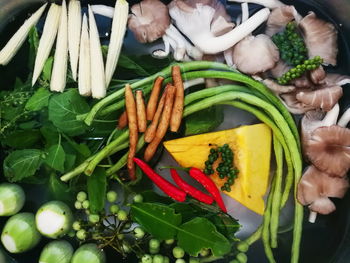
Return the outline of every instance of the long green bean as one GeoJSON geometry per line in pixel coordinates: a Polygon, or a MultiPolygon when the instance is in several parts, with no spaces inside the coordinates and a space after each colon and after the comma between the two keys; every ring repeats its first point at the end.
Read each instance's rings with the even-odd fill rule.
{"type": "MultiPolygon", "coordinates": [[[[177,64],[181,67],[181,72],[185,72],[193,70],[211,69],[232,71],[232,68],[224,64],[215,62],[205,61],[193,61],[177,64]]],[[[84,120],[86,124],[90,126],[96,114],[103,108],[109,105],[119,98],[121,98],[124,94],[125,90],[126,89],[122,88],[117,91],[106,97],[98,102],[94,106],[86,116],[84,120]]],[[[170,65],[159,72],[148,77],[138,81],[131,84],[131,88],[134,89],[142,87],[150,84],[159,76],[167,77],[171,75],[171,67],[174,65],[170,65]]]]}
{"type": "Polygon", "coordinates": [[[275,185],[275,186],[272,198],[273,200],[271,210],[271,220],[270,224],[271,240],[271,247],[276,249],[277,245],[277,238],[279,222],[279,218],[281,203],[282,192],[281,191],[282,187],[283,165],[283,148],[277,137],[274,134],[273,139],[273,143],[275,155],[276,162],[275,185]]]}

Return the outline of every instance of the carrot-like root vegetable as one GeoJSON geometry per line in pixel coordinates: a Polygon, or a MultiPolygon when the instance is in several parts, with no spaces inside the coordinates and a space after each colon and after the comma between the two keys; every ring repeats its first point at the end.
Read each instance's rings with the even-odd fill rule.
{"type": "Polygon", "coordinates": [[[184,105],[184,90],[183,81],[181,75],[181,70],[179,66],[173,66],[172,69],[172,73],[173,83],[176,88],[176,95],[171,118],[170,123],[170,130],[173,132],[177,132],[180,126],[182,118],[184,105]]]}
{"type": "Polygon", "coordinates": [[[138,128],[139,132],[145,132],[147,127],[146,112],[146,110],[145,103],[143,98],[143,94],[142,90],[137,90],[136,93],[136,100],[137,114],[138,128]]]}
{"type": "Polygon", "coordinates": [[[124,129],[128,124],[128,120],[127,113],[125,110],[120,116],[118,120],[118,123],[117,128],[120,129],[124,129]]]}
{"type": "Polygon", "coordinates": [[[125,100],[127,116],[128,120],[129,132],[129,150],[127,162],[127,166],[129,174],[131,180],[135,180],[136,178],[135,167],[133,160],[134,157],[136,153],[136,149],[138,140],[138,133],[137,116],[136,103],[130,85],[126,85],[125,90],[125,100]]]}
{"type": "Polygon", "coordinates": [[[156,131],[155,136],[151,142],[146,148],[144,155],[144,157],[145,161],[149,161],[154,155],[156,151],[158,146],[167,132],[169,125],[174,103],[174,98],[176,90],[175,86],[170,85],[167,87],[164,108],[156,131]]]}
{"type": "Polygon", "coordinates": [[[162,85],[164,78],[165,77],[160,76],[155,80],[152,90],[147,106],[147,120],[152,121],[154,116],[156,112],[158,99],[159,97],[162,86],[162,85]]]}
{"type": "Polygon", "coordinates": [[[145,142],[150,143],[153,139],[155,136],[159,121],[164,108],[166,93],[167,93],[166,89],[165,89],[159,102],[158,106],[151,123],[147,128],[145,134],[145,142]]]}

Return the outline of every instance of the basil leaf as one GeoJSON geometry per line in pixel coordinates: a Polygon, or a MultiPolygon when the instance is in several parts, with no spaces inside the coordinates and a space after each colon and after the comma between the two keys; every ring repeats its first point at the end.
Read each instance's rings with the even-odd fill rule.
{"type": "Polygon", "coordinates": [[[27,102],[24,108],[30,111],[38,111],[48,106],[49,99],[52,94],[50,91],[45,88],[41,87],[37,89],[37,90],[33,95],[27,102]]]}
{"type": "Polygon", "coordinates": [[[52,199],[62,201],[66,203],[72,203],[74,199],[73,196],[72,192],[70,190],[69,186],[61,181],[57,176],[56,174],[52,173],[49,178],[48,186],[50,195],[51,195],[52,199]]]}
{"type": "Polygon", "coordinates": [[[57,94],[53,95],[49,101],[48,110],[49,114],[49,118],[58,129],[70,136],[76,136],[81,134],[85,132],[87,128],[83,121],[77,120],[76,115],[83,114],[89,111],[89,107],[87,103],[78,93],[77,89],[71,89],[61,94],[57,94]]]}
{"type": "Polygon", "coordinates": [[[15,131],[6,136],[6,138],[2,140],[3,143],[10,147],[18,149],[22,149],[31,147],[37,143],[41,137],[40,132],[37,130],[32,130],[24,131],[18,130],[20,131],[15,131]]]}
{"type": "Polygon", "coordinates": [[[53,57],[49,57],[46,61],[44,65],[42,75],[41,75],[43,80],[49,82],[51,80],[51,76],[53,64],[53,57]]]}
{"type": "Polygon", "coordinates": [[[91,213],[97,213],[104,209],[106,192],[107,182],[105,170],[102,168],[97,167],[92,175],[87,177],[87,183],[88,195],[90,203],[90,209],[91,213]]]}
{"type": "Polygon", "coordinates": [[[65,159],[66,157],[65,152],[61,144],[54,144],[56,145],[52,145],[48,150],[48,153],[46,158],[45,159],[45,163],[52,168],[58,171],[63,172],[64,172],[64,167],[65,159]]]}
{"type": "Polygon", "coordinates": [[[213,107],[211,107],[207,109],[202,110],[193,115],[189,115],[185,120],[185,136],[197,134],[204,133],[212,131],[216,128],[223,122],[224,118],[224,116],[223,107],[217,106],[213,107]]]}
{"type": "Polygon", "coordinates": [[[222,256],[230,252],[231,248],[231,244],[222,234],[218,232],[214,224],[207,219],[198,217],[181,225],[177,235],[178,241],[178,245],[184,249],[188,253],[192,256],[198,256],[199,252],[204,248],[210,248],[214,256],[222,256]]]}
{"type": "Polygon", "coordinates": [[[42,157],[43,152],[37,149],[27,149],[23,150],[18,150],[14,151],[8,155],[5,159],[3,163],[4,174],[8,181],[13,182],[17,182],[22,180],[22,179],[30,177],[34,175],[36,171],[40,166],[42,162],[42,157]]]}
{"type": "Polygon", "coordinates": [[[167,239],[171,239],[175,237],[177,232],[178,227],[181,223],[182,219],[181,215],[176,213],[174,209],[169,207],[165,205],[152,203],[134,203],[131,207],[131,214],[133,219],[141,225],[146,231],[150,233],[155,237],[163,240],[167,239]]]}

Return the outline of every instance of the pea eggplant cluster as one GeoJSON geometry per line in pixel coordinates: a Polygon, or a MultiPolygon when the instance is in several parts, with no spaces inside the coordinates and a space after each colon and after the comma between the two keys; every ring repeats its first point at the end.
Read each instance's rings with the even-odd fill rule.
{"type": "Polygon", "coordinates": [[[214,147],[210,149],[210,154],[208,155],[208,159],[205,163],[205,168],[204,172],[206,175],[210,175],[214,173],[213,163],[217,161],[220,156],[222,160],[218,165],[216,169],[218,173],[220,179],[228,178],[225,183],[220,190],[229,192],[231,191],[231,187],[234,183],[238,175],[239,171],[238,169],[234,167],[233,162],[234,153],[227,143],[222,146],[218,147],[214,147]]]}

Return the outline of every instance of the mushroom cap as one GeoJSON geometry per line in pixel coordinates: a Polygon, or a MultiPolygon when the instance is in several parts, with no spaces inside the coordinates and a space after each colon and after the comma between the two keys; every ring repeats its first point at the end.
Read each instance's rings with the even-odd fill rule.
{"type": "Polygon", "coordinates": [[[163,36],[165,34],[165,30],[169,27],[170,23],[170,18],[167,6],[158,0],[144,0],[139,3],[132,6],[131,9],[131,14],[129,15],[128,26],[130,30],[134,33],[135,37],[139,42],[143,43],[152,42],[163,36]]]}
{"type": "Polygon", "coordinates": [[[337,38],[337,31],[333,25],[333,24],[317,18],[314,12],[311,12],[300,21],[299,25],[303,34],[305,43],[307,47],[309,57],[312,58],[316,56],[320,56],[323,60],[326,65],[330,64],[335,66],[337,63],[336,59],[338,51],[337,38]]]}
{"type": "Polygon", "coordinates": [[[315,85],[314,84],[307,75],[304,75],[300,77],[296,79],[295,78],[292,82],[294,86],[295,85],[296,88],[306,89],[311,88],[309,89],[314,89],[315,85]]]}
{"type": "Polygon", "coordinates": [[[329,175],[317,169],[315,166],[311,165],[312,166],[307,167],[298,185],[297,192],[297,198],[299,202],[303,205],[308,205],[311,210],[321,214],[328,214],[334,211],[335,207],[332,201],[327,197],[339,198],[343,198],[349,186],[349,181],[345,178],[330,177],[329,175]]]}
{"type": "Polygon", "coordinates": [[[310,138],[307,142],[306,152],[305,153],[309,160],[313,164],[320,170],[332,176],[342,177],[345,176],[350,167],[350,129],[345,128],[335,125],[327,127],[322,127],[318,128],[312,132],[310,138]]]}
{"type": "Polygon", "coordinates": [[[276,79],[284,74],[289,70],[292,68],[292,67],[287,64],[287,63],[280,59],[275,65],[274,67],[269,70],[270,75],[276,79]]]}
{"type": "Polygon", "coordinates": [[[296,114],[303,114],[309,111],[314,109],[312,106],[305,104],[296,99],[296,95],[297,91],[293,91],[293,92],[282,94],[280,95],[285,105],[291,113],[296,114]]]}
{"type": "Polygon", "coordinates": [[[264,79],[262,82],[272,91],[276,94],[281,94],[288,93],[294,91],[295,91],[295,86],[289,85],[280,85],[275,81],[271,79],[264,79]]]}
{"type": "Polygon", "coordinates": [[[322,65],[319,66],[319,67],[315,69],[310,71],[309,74],[311,82],[317,85],[323,84],[325,83],[326,73],[322,65]]]}
{"type": "Polygon", "coordinates": [[[210,29],[214,36],[219,36],[224,34],[230,31],[236,26],[232,23],[231,18],[229,14],[227,14],[225,6],[221,2],[217,0],[174,0],[168,4],[169,10],[174,8],[178,8],[185,12],[191,13],[196,9],[198,5],[208,6],[214,9],[214,13],[212,19],[210,29]]]}
{"type": "Polygon", "coordinates": [[[350,76],[338,74],[332,73],[327,73],[325,80],[326,85],[335,85],[342,86],[346,84],[350,84],[350,76]]]}
{"type": "Polygon", "coordinates": [[[269,17],[267,21],[265,34],[271,37],[272,36],[277,33],[278,33],[283,30],[288,23],[295,19],[300,21],[301,17],[296,10],[294,6],[282,6],[272,10],[269,17]]]}
{"type": "Polygon", "coordinates": [[[343,91],[341,87],[336,85],[332,85],[334,86],[329,86],[325,87],[315,90],[298,91],[296,95],[296,99],[302,103],[306,105],[308,105],[315,109],[319,108],[325,111],[330,111],[333,107],[343,95],[343,91]]]}
{"type": "Polygon", "coordinates": [[[249,36],[245,38],[238,43],[234,46],[233,55],[233,60],[239,70],[244,73],[249,74],[255,74],[266,71],[274,67],[279,60],[279,53],[278,49],[271,39],[267,35],[262,34],[255,36],[249,36]]]}

